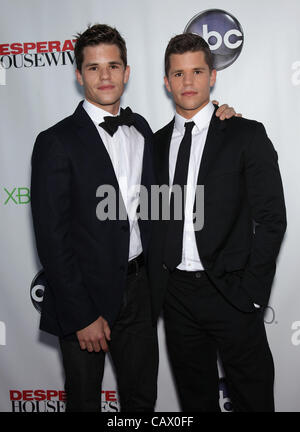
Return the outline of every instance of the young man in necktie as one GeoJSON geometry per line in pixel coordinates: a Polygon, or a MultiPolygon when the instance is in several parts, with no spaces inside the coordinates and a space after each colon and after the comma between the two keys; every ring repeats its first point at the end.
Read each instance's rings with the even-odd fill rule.
{"type": "Polygon", "coordinates": [[[219,379],[217,362],[218,354],[225,372],[228,389],[234,411],[274,411],[273,384],[274,374],[273,361],[267,340],[263,318],[264,308],[268,303],[277,257],[286,226],[285,204],[276,153],[261,123],[236,117],[221,122],[214,114],[216,108],[210,100],[210,89],[216,81],[216,71],[213,66],[213,58],[207,43],[199,35],[186,33],[172,38],[165,52],[165,85],[173,97],[176,108],[175,118],[155,134],[154,147],[154,164],[159,186],[167,185],[186,190],[183,215],[177,220],[173,215],[176,210],[175,193],[170,195],[170,220],[160,220],[154,224],[149,256],[149,263],[153,308],[155,320],[163,307],[167,344],[182,409],[186,411],[219,411],[219,379]],[[204,214],[203,224],[196,221],[199,215],[196,191],[199,186],[204,189],[204,198],[199,213],[204,214]]]}

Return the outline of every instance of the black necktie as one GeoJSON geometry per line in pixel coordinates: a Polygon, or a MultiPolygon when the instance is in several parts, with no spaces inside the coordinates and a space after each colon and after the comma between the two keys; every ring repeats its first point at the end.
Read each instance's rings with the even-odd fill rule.
{"type": "Polygon", "coordinates": [[[179,185],[181,189],[182,199],[181,215],[180,220],[174,220],[174,193],[171,191],[170,204],[170,220],[168,226],[164,251],[164,262],[168,269],[172,271],[181,263],[182,259],[183,230],[184,226],[184,210],[185,206],[184,193],[184,187],[187,183],[188,170],[192,137],[192,130],[195,124],[194,122],[187,122],[185,125],[185,133],[180,145],[177,157],[176,167],[174,176],[173,185],[179,185]]]}
{"type": "Polygon", "coordinates": [[[113,136],[115,132],[116,132],[119,126],[125,125],[130,126],[134,124],[134,116],[130,108],[128,106],[125,110],[121,108],[120,113],[120,115],[116,116],[105,116],[104,118],[104,122],[103,122],[98,125],[100,126],[107,132],[112,136],[113,136]]]}

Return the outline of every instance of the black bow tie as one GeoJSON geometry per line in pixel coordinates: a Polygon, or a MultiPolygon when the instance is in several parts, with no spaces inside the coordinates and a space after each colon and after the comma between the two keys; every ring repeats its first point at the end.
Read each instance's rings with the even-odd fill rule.
{"type": "Polygon", "coordinates": [[[105,116],[104,118],[104,122],[100,123],[99,126],[100,126],[113,137],[114,134],[117,130],[119,126],[124,125],[130,126],[134,124],[134,116],[130,108],[128,106],[125,110],[121,108],[120,113],[120,115],[113,117],[115,116],[105,116]]]}

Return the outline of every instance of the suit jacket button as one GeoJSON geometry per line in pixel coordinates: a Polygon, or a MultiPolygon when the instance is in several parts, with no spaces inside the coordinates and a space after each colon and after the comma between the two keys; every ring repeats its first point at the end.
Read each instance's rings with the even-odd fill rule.
{"type": "Polygon", "coordinates": [[[163,263],[162,267],[163,267],[164,270],[168,270],[167,266],[163,263]]]}
{"type": "Polygon", "coordinates": [[[201,272],[196,272],[196,275],[195,273],[196,278],[201,278],[202,277],[201,272]]]}

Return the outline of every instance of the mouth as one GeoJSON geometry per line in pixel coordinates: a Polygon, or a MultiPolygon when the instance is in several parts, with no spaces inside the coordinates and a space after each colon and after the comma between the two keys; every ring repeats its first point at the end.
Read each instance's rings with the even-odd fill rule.
{"type": "Polygon", "coordinates": [[[190,97],[195,95],[198,93],[195,91],[189,90],[184,92],[183,91],[182,96],[190,97]]]}
{"type": "Polygon", "coordinates": [[[98,87],[98,90],[105,91],[111,90],[115,88],[114,87],[113,85],[105,85],[98,87]]]}

